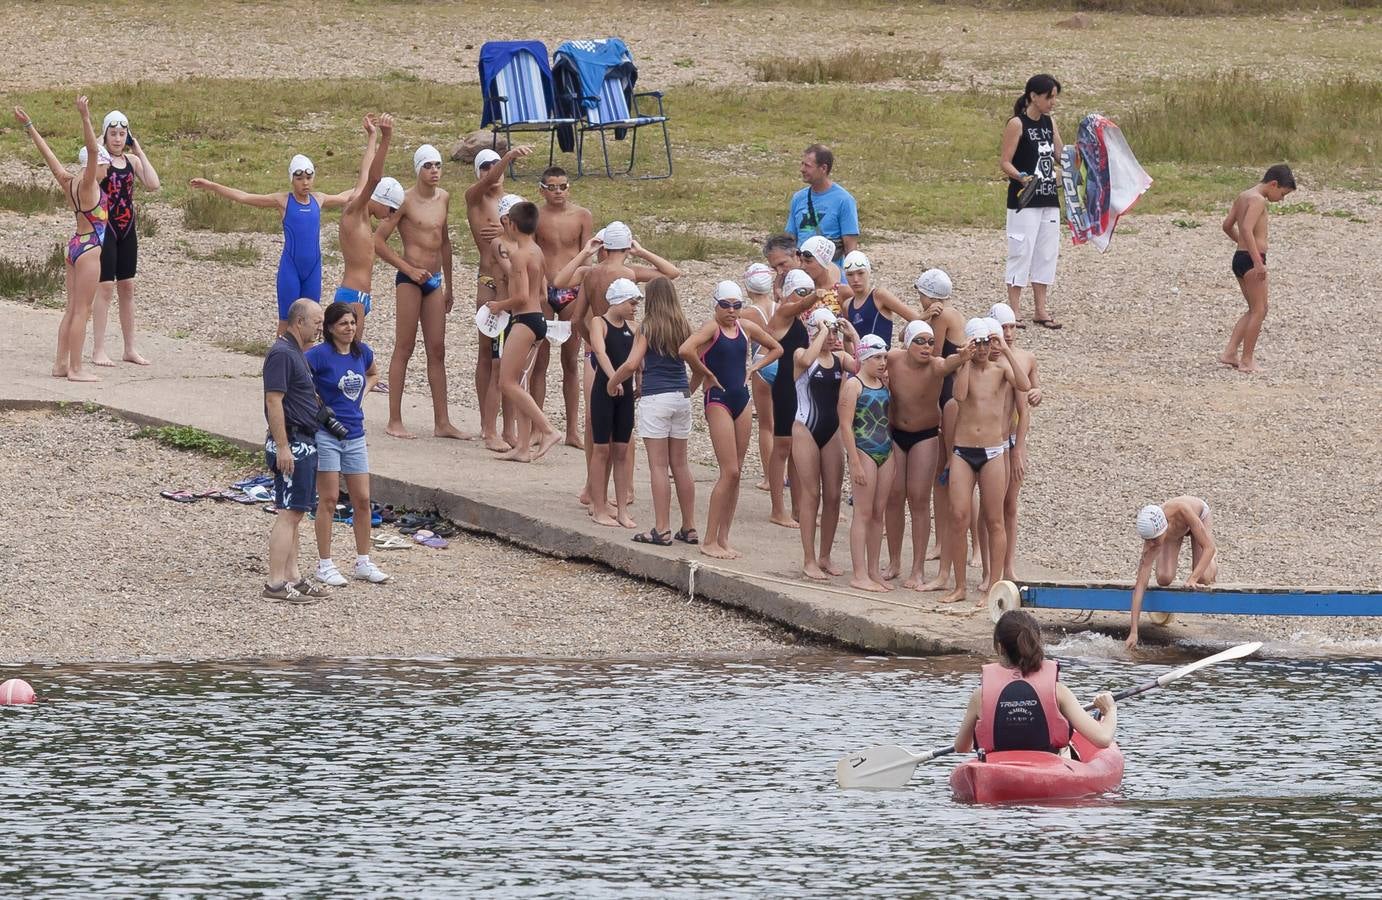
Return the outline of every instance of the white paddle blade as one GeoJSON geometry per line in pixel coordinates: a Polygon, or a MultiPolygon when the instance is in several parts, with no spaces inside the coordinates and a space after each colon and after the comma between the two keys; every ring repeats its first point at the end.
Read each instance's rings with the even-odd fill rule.
{"type": "Polygon", "coordinates": [[[898,789],[908,784],[916,765],[928,758],[896,745],[882,745],[859,751],[839,760],[836,773],[838,786],[845,789],[898,789]]]}
{"type": "Polygon", "coordinates": [[[1163,686],[1188,675],[1202,668],[1223,662],[1248,656],[1258,651],[1262,646],[1262,642],[1250,642],[1233,647],[1214,655],[1210,656],[1164,674],[1157,678],[1158,685],[1163,686]]]}

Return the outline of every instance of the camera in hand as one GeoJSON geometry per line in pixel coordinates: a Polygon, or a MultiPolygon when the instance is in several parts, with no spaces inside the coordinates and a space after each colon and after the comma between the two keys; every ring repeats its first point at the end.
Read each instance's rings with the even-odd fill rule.
{"type": "Polygon", "coordinates": [[[338,440],[344,441],[347,437],[348,431],[347,427],[335,416],[330,407],[324,405],[318,408],[317,418],[318,423],[322,429],[328,432],[338,440]]]}

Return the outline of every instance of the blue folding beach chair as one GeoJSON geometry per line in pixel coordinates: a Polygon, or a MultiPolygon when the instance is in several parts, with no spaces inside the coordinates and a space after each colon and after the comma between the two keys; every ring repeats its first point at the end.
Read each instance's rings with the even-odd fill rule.
{"type": "Polygon", "coordinates": [[[638,130],[653,125],[661,129],[667,166],[665,173],[639,176],[646,179],[668,178],[673,172],[672,153],[662,93],[657,91],[635,92],[637,69],[624,42],[616,36],[601,40],[568,41],[560,45],[554,55],[553,73],[558,87],[558,109],[562,115],[577,119],[575,141],[578,174],[584,174],[584,136],[589,132],[599,133],[606,177],[614,177],[607,136],[611,131],[615,140],[622,140],[631,132],[629,163],[619,174],[631,175],[636,161],[638,130]],[[657,115],[642,115],[639,106],[639,98],[657,100],[657,115]]]}
{"type": "MultiPolygon", "coordinates": [[[[513,146],[512,133],[517,132],[546,132],[550,134],[548,166],[554,161],[557,131],[577,124],[575,118],[562,118],[556,114],[555,93],[545,45],[539,41],[495,41],[482,44],[479,59],[479,70],[483,100],[482,127],[490,126],[494,137],[493,146],[497,147],[500,133],[513,146]]],[[[511,164],[509,176],[517,177],[511,164]]]]}

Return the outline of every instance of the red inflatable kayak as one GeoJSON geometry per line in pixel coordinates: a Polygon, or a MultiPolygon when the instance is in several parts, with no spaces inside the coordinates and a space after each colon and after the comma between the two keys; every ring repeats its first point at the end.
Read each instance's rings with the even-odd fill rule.
{"type": "Polygon", "coordinates": [[[985,761],[970,758],[951,771],[950,784],[955,798],[961,802],[982,803],[1000,803],[1075,799],[1113,790],[1121,784],[1124,768],[1123,755],[1115,742],[1105,749],[1097,748],[1077,733],[1072,741],[1080,760],[1068,759],[1056,754],[1036,751],[1010,751],[989,753],[985,761]]]}

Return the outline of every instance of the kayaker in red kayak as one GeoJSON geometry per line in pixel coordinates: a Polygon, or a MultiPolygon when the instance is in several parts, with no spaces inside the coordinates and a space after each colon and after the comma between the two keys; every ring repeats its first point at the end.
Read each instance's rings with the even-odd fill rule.
{"type": "Polygon", "coordinates": [[[1022,610],[1011,610],[1003,614],[994,630],[994,647],[1001,661],[983,665],[981,686],[973,692],[953,746],[958,754],[977,749],[981,757],[995,751],[1045,751],[1060,754],[1068,745],[1073,732],[1077,731],[1096,747],[1107,748],[1113,741],[1117,725],[1116,703],[1111,692],[1098,693],[1093,702],[1103,718],[1096,719],[1084,710],[1072,692],[1058,681],[1058,664],[1044,657],[1039,624],[1031,614],[1022,610]]]}

